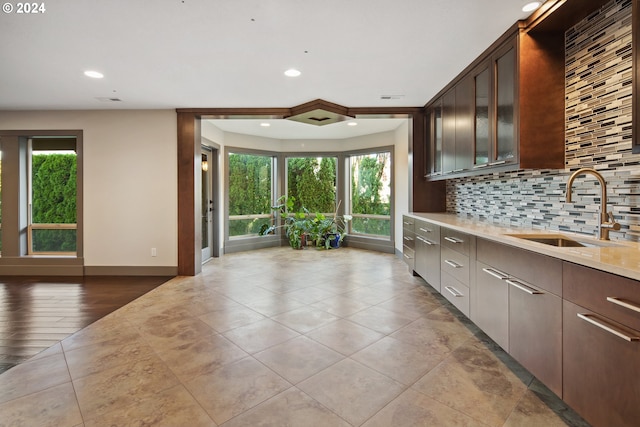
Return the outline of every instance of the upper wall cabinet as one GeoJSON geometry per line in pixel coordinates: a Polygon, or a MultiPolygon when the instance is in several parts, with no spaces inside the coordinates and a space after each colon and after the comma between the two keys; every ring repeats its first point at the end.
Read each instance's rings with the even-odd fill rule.
{"type": "Polygon", "coordinates": [[[475,175],[492,172],[523,169],[564,168],[564,34],[527,32],[522,22],[506,33],[425,106],[429,116],[434,117],[437,109],[442,108],[442,140],[438,140],[438,127],[432,123],[427,138],[428,149],[424,152],[432,154],[427,164],[442,164],[441,171],[434,167],[428,168],[427,177],[433,180],[475,175]],[[435,148],[438,143],[443,144],[440,152],[435,148]],[[434,157],[439,153],[441,158],[434,157]],[[452,128],[454,136],[450,135],[452,128]]]}

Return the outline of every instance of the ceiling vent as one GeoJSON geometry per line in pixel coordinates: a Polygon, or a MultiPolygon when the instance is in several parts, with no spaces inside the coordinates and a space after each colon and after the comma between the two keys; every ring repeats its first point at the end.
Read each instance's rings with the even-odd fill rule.
{"type": "Polygon", "coordinates": [[[348,115],[348,108],[319,99],[296,107],[291,108],[291,115],[285,119],[318,126],[322,126],[348,120],[352,119],[354,117],[348,115]]]}

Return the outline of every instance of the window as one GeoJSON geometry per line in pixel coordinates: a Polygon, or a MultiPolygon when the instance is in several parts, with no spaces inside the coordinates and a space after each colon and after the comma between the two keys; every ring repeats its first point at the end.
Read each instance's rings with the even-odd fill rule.
{"type": "Polygon", "coordinates": [[[379,237],[391,237],[391,151],[381,151],[379,152],[353,155],[349,156],[351,190],[350,213],[353,218],[351,225],[351,233],[379,237]]]}
{"type": "Polygon", "coordinates": [[[295,198],[294,211],[298,212],[303,205],[306,208],[312,213],[321,213],[328,214],[336,211],[337,198],[336,187],[336,175],[337,157],[319,157],[287,157],[287,195],[295,198]]]}
{"type": "Polygon", "coordinates": [[[29,141],[29,167],[30,171],[28,185],[29,190],[28,227],[28,254],[76,254],[77,192],[77,156],[75,150],[75,140],[66,138],[34,138],[29,141]]]}
{"type": "Polygon", "coordinates": [[[228,225],[230,238],[253,235],[257,235],[263,224],[271,225],[273,216],[271,208],[273,204],[273,180],[272,176],[274,157],[270,155],[264,155],[230,152],[228,158],[228,175],[229,181],[228,190],[229,210],[228,225]]]}

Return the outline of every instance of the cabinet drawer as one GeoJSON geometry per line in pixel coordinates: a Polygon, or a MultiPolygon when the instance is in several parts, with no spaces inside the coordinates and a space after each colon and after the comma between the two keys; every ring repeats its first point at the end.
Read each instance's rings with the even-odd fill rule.
{"type": "Polygon", "coordinates": [[[422,221],[416,221],[415,226],[415,232],[416,236],[422,237],[432,242],[439,243],[440,241],[440,227],[436,225],[422,221]]]}
{"type": "Polygon", "coordinates": [[[636,330],[640,331],[640,282],[587,267],[565,262],[563,266],[563,295],[565,299],[596,312],[636,330]]]}
{"type": "Polygon", "coordinates": [[[440,234],[441,238],[441,245],[452,249],[460,253],[465,255],[469,255],[470,240],[470,236],[464,233],[449,229],[443,227],[440,234]]]}
{"type": "Polygon", "coordinates": [[[446,298],[466,316],[469,317],[469,310],[470,292],[469,287],[463,284],[445,272],[441,272],[441,293],[446,298]]]}
{"type": "Polygon", "coordinates": [[[413,271],[414,267],[415,251],[411,248],[405,245],[403,245],[403,259],[413,271]]]}
{"type": "Polygon", "coordinates": [[[469,286],[469,257],[462,254],[449,248],[442,246],[441,251],[441,270],[454,278],[466,286],[469,286]]]}
{"type": "Polygon", "coordinates": [[[477,259],[511,275],[534,285],[562,297],[562,261],[558,259],[502,244],[482,239],[477,239],[477,259]]]}
{"type": "Polygon", "coordinates": [[[413,218],[407,216],[403,216],[403,229],[406,230],[413,232],[414,231],[414,227],[415,221],[413,218]]]}
{"type": "Polygon", "coordinates": [[[415,235],[413,231],[410,231],[405,229],[404,231],[403,229],[403,245],[408,247],[413,250],[415,250],[415,235]]]}
{"type": "Polygon", "coordinates": [[[637,426],[640,419],[640,380],[640,342],[636,341],[629,342],[614,334],[583,319],[579,315],[585,316],[600,324],[628,334],[639,335],[639,331],[626,330],[603,317],[565,300],[563,304],[563,399],[587,421],[595,427],[603,427],[607,426],[626,427],[637,426]]]}

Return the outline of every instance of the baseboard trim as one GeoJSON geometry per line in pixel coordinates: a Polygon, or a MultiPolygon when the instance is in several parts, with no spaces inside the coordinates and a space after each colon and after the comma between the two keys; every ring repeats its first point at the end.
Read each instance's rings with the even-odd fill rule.
{"type": "Polygon", "coordinates": [[[178,276],[178,266],[84,266],[84,275],[89,276],[178,276]]]}

